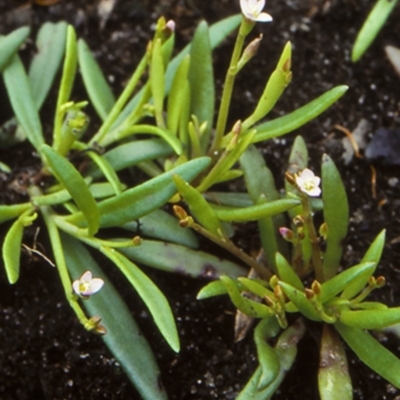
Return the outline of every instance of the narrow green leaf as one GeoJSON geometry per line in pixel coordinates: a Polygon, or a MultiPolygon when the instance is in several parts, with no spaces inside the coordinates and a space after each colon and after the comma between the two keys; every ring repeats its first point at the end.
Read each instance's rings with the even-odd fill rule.
{"type": "Polygon", "coordinates": [[[202,195],[210,202],[212,202],[218,205],[230,207],[241,207],[241,208],[254,205],[250,197],[247,193],[233,192],[216,192],[208,191],[202,195]]]}
{"type": "Polygon", "coordinates": [[[186,275],[197,278],[208,278],[215,279],[222,275],[228,274],[232,277],[242,276],[247,272],[244,268],[228,260],[225,260],[199,250],[193,250],[184,246],[172,243],[148,240],[143,240],[140,246],[120,249],[120,252],[130,259],[138,263],[155,268],[167,271],[186,275]]]}
{"type": "Polygon", "coordinates": [[[70,25],[68,25],[67,32],[65,57],[63,65],[62,77],[58,94],[56,109],[54,125],[53,139],[54,141],[53,145],[56,150],[60,146],[61,138],[61,131],[63,119],[65,112],[61,110],[62,105],[69,101],[75,78],[77,66],[77,47],[76,34],[74,28],[70,25]]]}
{"type": "Polygon", "coordinates": [[[299,290],[292,286],[284,282],[280,281],[279,280],[279,284],[282,288],[285,294],[293,303],[304,316],[309,319],[315,321],[321,321],[321,318],[315,308],[312,304],[307,298],[304,292],[299,290]]]}
{"type": "MultiPolygon", "coordinates": [[[[146,140],[137,140],[119,145],[102,155],[103,158],[107,160],[114,170],[117,171],[136,165],[142,162],[154,159],[167,157],[173,154],[173,149],[162,139],[148,139],[146,140]]],[[[88,168],[86,175],[98,178],[102,176],[101,170],[100,170],[92,163],[88,168]]]]}
{"type": "Polygon", "coordinates": [[[189,206],[191,214],[205,229],[219,237],[224,236],[222,237],[228,238],[221,223],[214,211],[198,190],[190,185],[178,175],[174,175],[173,178],[175,185],[185,201],[189,206]]]}
{"type": "Polygon", "coordinates": [[[348,365],[345,350],[342,342],[339,336],[332,326],[324,323],[320,349],[320,360],[318,376],[318,384],[321,400],[353,400],[353,393],[351,379],[348,370],[348,365]]]}
{"type": "Polygon", "coordinates": [[[184,106],[185,96],[185,88],[188,78],[187,79],[190,63],[190,57],[188,54],[182,61],[177,70],[172,82],[171,89],[168,98],[167,121],[167,126],[170,131],[176,133],[178,130],[180,117],[182,110],[184,106]]]}
{"type": "Polygon", "coordinates": [[[268,318],[274,316],[274,311],[269,307],[265,305],[244,297],[240,292],[237,285],[234,280],[227,276],[221,276],[220,279],[225,287],[232,301],[236,308],[245,314],[251,317],[260,318],[268,318]]]}
{"type": "Polygon", "coordinates": [[[29,79],[32,93],[37,109],[40,109],[50,90],[60,66],[64,54],[67,28],[67,23],[63,21],[55,24],[47,22],[42,25],[37,35],[36,43],[37,51],[31,62],[29,70],[29,79]]]}
{"type": "Polygon", "coordinates": [[[89,235],[93,235],[98,231],[100,219],[99,210],[93,196],[90,191],[86,183],[80,174],[72,164],[68,160],[57,153],[54,149],[47,145],[43,145],[42,150],[54,175],[64,186],[68,191],[75,202],[84,215],[88,225],[88,231],[89,235]]]}
{"type": "Polygon", "coordinates": [[[201,289],[197,295],[197,300],[201,300],[206,299],[212,297],[218,296],[223,294],[227,294],[227,290],[221,280],[217,280],[209,283],[201,289]]]}
{"type": "Polygon", "coordinates": [[[263,298],[266,296],[273,298],[274,298],[274,294],[270,289],[266,287],[266,283],[265,281],[261,281],[261,282],[258,280],[245,277],[244,278],[243,276],[238,278],[238,282],[242,284],[245,289],[251,292],[257,296],[261,298],[263,298]]]}
{"type": "MultiPolygon", "coordinates": [[[[267,167],[261,153],[252,145],[246,149],[240,159],[240,165],[243,170],[246,187],[254,204],[259,204],[274,200],[278,200],[280,197],[275,185],[275,181],[272,173],[267,167]]],[[[261,242],[268,265],[274,270],[276,269],[275,260],[275,254],[280,248],[287,252],[287,245],[277,234],[278,227],[285,226],[285,219],[283,215],[278,215],[272,218],[268,217],[258,220],[258,224],[261,242]]]]}
{"type": "Polygon", "coordinates": [[[304,286],[302,282],[296,273],[291,266],[287,261],[285,257],[283,257],[280,253],[276,253],[276,266],[279,278],[283,281],[289,284],[300,291],[304,291],[304,286]]]}
{"type": "Polygon", "coordinates": [[[207,122],[207,128],[201,139],[201,146],[204,153],[208,144],[213,123],[215,100],[215,94],[213,70],[212,57],[212,50],[208,25],[204,20],[198,26],[191,44],[190,53],[190,65],[188,75],[189,82],[191,90],[191,97],[190,101],[191,107],[191,114],[196,116],[200,123],[207,122]]]}
{"type": "Polygon", "coordinates": [[[324,220],[328,228],[328,236],[326,242],[326,250],[323,255],[323,268],[325,281],[336,275],[337,271],[339,267],[343,249],[343,242],[347,234],[349,219],[349,207],[346,192],[340,175],[332,159],[325,153],[322,158],[321,176],[322,180],[322,191],[324,220]]]}
{"type": "Polygon", "coordinates": [[[279,357],[274,348],[273,348],[268,344],[267,340],[277,335],[280,329],[280,327],[275,317],[262,319],[254,330],[254,340],[256,345],[258,361],[259,361],[262,372],[258,382],[258,390],[262,390],[264,389],[275,380],[279,373],[280,367],[279,357]]]}
{"type": "Polygon", "coordinates": [[[13,284],[19,279],[21,247],[24,227],[31,225],[33,221],[37,218],[37,214],[31,209],[21,214],[17,220],[12,225],[6,234],[2,249],[2,253],[4,265],[9,283],[13,284]]]}
{"type": "Polygon", "coordinates": [[[335,323],[335,327],[345,341],[361,360],[363,362],[370,368],[400,390],[400,359],[397,357],[383,346],[374,338],[368,333],[360,329],[352,328],[345,325],[340,322],[335,323]]]}
{"type": "Polygon", "coordinates": [[[300,201],[296,199],[282,199],[249,207],[241,208],[233,208],[229,209],[225,208],[215,208],[216,215],[220,220],[225,221],[245,222],[259,220],[257,219],[268,217],[287,211],[292,208],[300,204],[300,201]]]}
{"type": "Polygon", "coordinates": [[[321,286],[321,301],[322,303],[326,302],[330,300],[339,293],[344,290],[347,286],[352,284],[353,282],[357,282],[359,278],[368,275],[370,278],[375,268],[376,264],[373,262],[364,262],[357,265],[347,269],[325,282],[321,286]]]}
{"type": "Polygon", "coordinates": [[[353,62],[358,61],[371,44],[377,35],[396,5],[398,0],[378,0],[368,15],[363,25],[358,34],[352,49],[352,53],[351,57],[353,62]]]}
{"type": "Polygon", "coordinates": [[[395,324],[400,323],[400,307],[396,307],[394,308],[381,309],[373,310],[359,310],[353,311],[349,310],[340,312],[339,321],[345,325],[355,328],[362,329],[368,329],[379,330],[395,324]]]}
{"type": "Polygon", "coordinates": [[[25,212],[30,209],[32,209],[32,204],[30,203],[21,203],[23,204],[5,205],[0,205],[0,224],[7,221],[11,219],[13,219],[19,216],[25,212]]]}
{"type": "Polygon", "coordinates": [[[30,84],[23,65],[18,55],[14,55],[7,67],[3,72],[4,80],[12,107],[16,117],[24,132],[28,139],[40,154],[41,147],[44,141],[41,123],[34,98],[30,89],[30,84]]]}
{"type": "Polygon", "coordinates": [[[78,56],[80,69],[85,87],[89,96],[91,103],[102,120],[104,121],[111,110],[115,103],[115,99],[111,89],[100,68],[97,62],[93,56],[86,42],[82,38],[78,42],[78,56]]]}
{"type": "Polygon", "coordinates": [[[167,396],[160,384],[160,373],[154,356],[148,342],[140,331],[130,311],[117,291],[87,250],[79,241],[62,233],[61,238],[67,264],[73,280],[80,278],[86,270],[90,270],[94,276],[103,279],[104,285],[100,292],[82,304],[91,316],[99,315],[102,319],[101,324],[106,327],[107,333],[102,339],[121,365],[130,380],[140,393],[144,400],[152,400],[157,399],[166,400],[167,396]]]}
{"type": "MultiPolygon", "coordinates": [[[[178,174],[188,181],[193,179],[209,165],[210,161],[209,157],[203,157],[188,162],[175,168],[144,183],[128,190],[115,197],[100,202],[98,206],[101,216],[101,227],[119,226],[139,218],[159,208],[167,202],[177,191],[172,179],[173,174],[178,174]]],[[[68,221],[77,224],[81,224],[83,219],[83,215],[78,213],[67,218],[68,221]]]]}
{"type": "Polygon", "coordinates": [[[260,98],[254,111],[242,124],[243,129],[246,130],[250,128],[270,112],[283,93],[284,90],[291,80],[292,74],[291,69],[291,43],[287,42],[285,46],[275,69],[269,78],[263,93],[260,98]]]}
{"type": "Polygon", "coordinates": [[[350,299],[359,293],[364,287],[368,281],[369,277],[374,273],[377,266],[381,257],[385,242],[385,235],[386,231],[382,230],[372,243],[361,261],[362,263],[367,262],[375,262],[375,267],[371,271],[367,271],[354,282],[346,287],[342,293],[341,297],[346,299],[350,299]]]}
{"type": "Polygon", "coordinates": [[[180,347],[178,334],[173,315],[167,300],[163,294],[151,280],[133,263],[124,256],[113,249],[103,247],[100,249],[110,260],[114,262],[130,282],[146,305],[154,319],[154,321],[166,341],[175,352],[179,352],[180,347]]]}
{"type": "Polygon", "coordinates": [[[197,237],[192,230],[180,227],[178,219],[170,214],[160,209],[159,209],[141,217],[139,221],[133,221],[123,225],[120,227],[122,228],[135,233],[140,234],[140,236],[153,238],[178,244],[194,249],[198,248],[199,244],[197,237]]]}
{"type": "Polygon", "coordinates": [[[157,126],[161,127],[165,126],[163,114],[164,92],[164,67],[162,54],[161,49],[161,39],[156,39],[153,43],[150,66],[150,84],[154,106],[155,117],[157,122],[157,126]]]}
{"type": "Polygon", "coordinates": [[[24,226],[20,218],[12,224],[5,237],[2,249],[2,254],[4,265],[9,283],[11,284],[15,284],[19,278],[20,268],[20,262],[21,248],[24,226]]]}
{"type": "Polygon", "coordinates": [[[30,28],[26,26],[20,28],[15,30],[6,36],[0,36],[0,73],[7,65],[11,59],[28,37],[30,32],[30,28]]]}
{"type": "Polygon", "coordinates": [[[255,143],[281,136],[285,134],[293,131],[304,125],[308,122],[314,119],[327,109],[333,104],[347,91],[348,87],[343,85],[331,89],[314,100],[294,111],[282,117],[277,118],[271,121],[266,122],[256,126],[257,132],[253,139],[253,143],[255,143]]]}

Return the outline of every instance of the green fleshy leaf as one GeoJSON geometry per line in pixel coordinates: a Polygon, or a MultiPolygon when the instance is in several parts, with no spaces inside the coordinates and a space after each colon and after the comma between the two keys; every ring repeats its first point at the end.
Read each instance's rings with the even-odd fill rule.
{"type": "Polygon", "coordinates": [[[60,66],[64,54],[67,28],[67,23],[63,21],[55,24],[47,22],[42,25],[37,35],[36,43],[37,51],[31,62],[29,70],[29,79],[32,93],[37,109],[40,109],[50,90],[60,66]]]}
{"type": "Polygon", "coordinates": [[[178,334],[174,318],[170,307],[167,300],[161,291],[157,287],[138,267],[119,252],[109,248],[101,247],[102,253],[115,263],[135,289],[148,308],[158,328],[165,339],[170,346],[175,352],[179,352],[180,347],[178,334]]]}
{"type": "Polygon", "coordinates": [[[326,242],[326,250],[323,255],[323,263],[324,279],[327,280],[336,275],[337,271],[339,267],[343,249],[343,242],[347,234],[349,219],[349,207],[346,192],[340,175],[333,161],[328,155],[324,154],[322,161],[321,177],[322,181],[322,191],[324,220],[328,228],[328,236],[326,242]]]}
{"type": "Polygon", "coordinates": [[[25,212],[30,209],[32,209],[32,204],[30,203],[22,203],[24,204],[4,205],[0,205],[0,224],[7,221],[15,218],[18,217],[25,212]]]}
{"type": "Polygon", "coordinates": [[[19,277],[21,248],[23,233],[25,227],[31,225],[33,221],[37,218],[37,214],[31,209],[21,214],[17,220],[12,224],[5,237],[2,249],[2,253],[4,265],[9,283],[12,284],[16,283],[19,277]]]}
{"type": "Polygon", "coordinates": [[[197,295],[197,300],[201,300],[221,295],[226,294],[228,293],[226,288],[221,280],[217,280],[209,283],[201,289],[197,295]]]}
{"type": "Polygon", "coordinates": [[[40,154],[41,147],[44,142],[42,127],[36,104],[31,91],[29,81],[23,65],[18,55],[14,55],[7,67],[3,72],[4,80],[12,107],[16,117],[24,132],[28,139],[40,154]]]}
{"type": "MultiPolygon", "coordinates": [[[[142,162],[154,159],[167,157],[173,154],[173,149],[162,139],[148,139],[146,140],[137,140],[119,145],[102,155],[103,158],[108,161],[114,170],[117,171],[136,165],[142,162]]],[[[94,178],[98,178],[102,176],[101,171],[92,163],[88,168],[86,175],[91,176],[94,178]]]]}
{"type": "Polygon", "coordinates": [[[244,131],[250,128],[270,112],[283,93],[284,90],[291,80],[292,74],[290,69],[291,67],[291,43],[287,42],[285,46],[275,69],[269,78],[263,93],[258,102],[256,108],[249,118],[248,117],[242,124],[244,131]]]}
{"type": "Polygon", "coordinates": [[[249,207],[241,208],[215,208],[216,215],[220,220],[225,221],[245,222],[259,220],[257,219],[268,217],[287,211],[292,208],[300,204],[300,201],[296,199],[282,199],[249,207]]]}
{"type": "Polygon", "coordinates": [[[400,307],[393,308],[381,309],[371,310],[373,309],[365,310],[358,310],[354,311],[348,310],[341,312],[339,318],[340,322],[348,326],[359,329],[368,329],[379,330],[395,324],[400,323],[400,307]]]}
{"type": "Polygon", "coordinates": [[[201,251],[191,249],[181,245],[166,242],[147,240],[143,240],[140,246],[120,249],[120,252],[130,259],[136,262],[159,269],[180,274],[188,275],[197,278],[210,278],[215,279],[222,275],[227,274],[232,277],[242,276],[246,273],[245,269],[232,262],[201,251]]]}
{"type": "Polygon", "coordinates": [[[265,305],[244,297],[241,294],[235,281],[227,276],[221,276],[220,279],[225,287],[235,307],[243,313],[249,316],[257,318],[268,318],[274,316],[274,311],[269,307],[265,305]]]}
{"type": "MultiPolygon", "coordinates": [[[[276,188],[274,178],[271,171],[267,167],[263,158],[259,151],[253,146],[249,146],[240,158],[240,163],[243,170],[246,187],[254,204],[260,204],[268,202],[266,201],[278,200],[280,196],[276,188]]],[[[285,219],[283,215],[278,215],[272,218],[268,217],[258,220],[258,224],[261,242],[268,265],[275,271],[276,270],[275,259],[275,253],[280,249],[287,253],[287,245],[277,234],[278,228],[285,225],[285,219]]]]}
{"type": "Polygon", "coordinates": [[[318,384],[321,400],[353,400],[353,392],[351,380],[348,370],[348,365],[345,351],[343,343],[338,335],[331,325],[325,324],[324,323],[320,349],[320,364],[318,375],[318,384]]]}
{"type": "Polygon", "coordinates": [[[257,296],[261,298],[263,298],[267,296],[273,298],[275,297],[273,292],[265,286],[266,281],[260,281],[258,280],[245,277],[238,277],[238,282],[242,284],[245,289],[248,290],[257,296]]]}
{"type": "MultiPolygon", "coordinates": [[[[133,188],[129,189],[121,194],[110,199],[105,200],[99,203],[98,206],[101,216],[101,227],[119,226],[131,221],[138,219],[147,214],[163,206],[176,192],[176,188],[171,177],[175,174],[179,174],[186,180],[190,181],[209,165],[210,161],[209,157],[203,157],[188,162],[133,188]]],[[[81,224],[84,220],[82,213],[77,213],[66,218],[69,223],[81,224]]]]}
{"type": "Polygon", "coordinates": [[[352,49],[351,59],[354,62],[358,61],[371,44],[375,38],[393,10],[397,3],[397,0],[378,0],[375,4],[373,8],[368,15],[363,25],[358,34],[352,49]]]}
{"type": "Polygon", "coordinates": [[[367,271],[354,282],[351,284],[347,285],[342,294],[341,297],[345,299],[350,299],[359,293],[364,287],[367,283],[369,278],[375,271],[381,257],[385,242],[385,235],[386,231],[384,229],[375,239],[365,254],[361,262],[375,262],[375,267],[371,271],[367,271]]]}
{"type": "Polygon", "coordinates": [[[63,119],[66,112],[61,110],[62,106],[69,101],[75,78],[77,67],[77,47],[76,34],[74,28],[70,25],[68,25],[67,32],[65,57],[63,65],[62,77],[58,94],[54,125],[54,133],[53,131],[54,148],[58,150],[61,145],[61,134],[63,119]]]}
{"type": "Polygon", "coordinates": [[[148,237],[178,244],[195,249],[199,247],[198,239],[192,230],[180,227],[178,219],[170,214],[160,209],[159,209],[141,217],[139,221],[133,221],[123,225],[120,227],[122,228],[135,233],[140,234],[140,236],[148,237]]]}
{"type": "Polygon", "coordinates": [[[296,273],[291,266],[287,261],[280,253],[276,253],[276,266],[278,275],[281,280],[289,284],[300,291],[304,291],[304,286],[302,282],[296,273]]]}
{"type": "Polygon", "coordinates": [[[376,264],[373,262],[364,262],[357,265],[347,269],[325,282],[321,286],[321,302],[324,303],[330,300],[342,291],[349,285],[361,278],[361,279],[368,274],[368,277],[370,277],[375,269],[376,264]]]}
{"type": "Polygon", "coordinates": [[[305,293],[286,283],[279,280],[279,284],[282,288],[285,294],[293,303],[304,316],[309,319],[315,321],[321,321],[321,318],[317,311],[310,301],[306,297],[305,293]]]}
{"type": "Polygon", "coordinates": [[[102,120],[104,121],[111,110],[115,103],[115,99],[111,89],[100,68],[97,62],[93,56],[88,46],[84,40],[80,39],[78,43],[78,52],[79,64],[84,84],[90,99],[91,103],[102,120]]]}
{"type": "Polygon", "coordinates": [[[343,85],[334,88],[328,91],[314,100],[294,111],[286,115],[256,126],[257,132],[253,139],[253,143],[254,143],[282,136],[297,129],[318,116],[333,104],[347,91],[348,87],[343,85]]]}
{"type": "Polygon", "coordinates": [[[228,238],[221,223],[214,211],[198,190],[191,186],[178,175],[174,175],[173,178],[175,185],[185,201],[189,206],[191,215],[198,221],[200,225],[210,232],[219,237],[224,236],[222,237],[228,238]]]}
{"type": "Polygon", "coordinates": [[[209,34],[209,29],[206,22],[202,21],[198,26],[196,30],[191,44],[190,53],[190,63],[188,75],[191,97],[190,101],[191,107],[191,114],[195,115],[201,124],[205,121],[207,124],[206,130],[201,138],[201,147],[204,152],[208,144],[213,123],[215,100],[215,94],[212,59],[212,49],[209,34]]]}
{"type": "Polygon", "coordinates": [[[370,368],[400,390],[400,359],[397,357],[383,346],[374,338],[368,333],[360,329],[352,328],[345,325],[340,322],[335,323],[335,327],[344,340],[362,361],[370,368]]]}
{"type": "Polygon", "coordinates": [[[25,41],[29,35],[30,31],[30,27],[25,26],[15,30],[6,36],[0,37],[0,71],[3,71],[12,58],[18,51],[20,47],[25,41]]]}
{"type": "Polygon", "coordinates": [[[279,358],[277,352],[268,344],[267,340],[277,335],[280,329],[280,327],[275,317],[262,319],[254,330],[254,339],[257,349],[257,355],[260,366],[262,372],[258,382],[258,390],[263,390],[275,380],[279,374],[280,366],[279,358]]]}
{"type": "Polygon", "coordinates": [[[155,358],[149,344],[138,327],[130,311],[115,288],[83,245],[77,240],[62,233],[61,238],[67,264],[73,280],[80,278],[86,270],[90,270],[94,276],[103,279],[104,283],[101,291],[82,304],[91,316],[98,316],[102,318],[101,324],[107,329],[107,334],[101,337],[120,364],[130,380],[137,389],[144,400],[152,400],[157,399],[166,400],[167,396],[160,384],[160,373],[155,358]]]}
{"type": "Polygon", "coordinates": [[[164,127],[163,109],[164,97],[164,70],[163,59],[161,49],[161,39],[156,39],[153,43],[150,66],[150,84],[154,106],[154,110],[157,123],[158,127],[164,127]]]}
{"type": "Polygon", "coordinates": [[[42,150],[54,175],[64,186],[66,188],[77,205],[82,212],[87,222],[89,235],[93,235],[99,230],[100,216],[98,206],[86,183],[80,174],[72,164],[68,160],[57,153],[54,149],[47,145],[43,145],[42,150]]]}

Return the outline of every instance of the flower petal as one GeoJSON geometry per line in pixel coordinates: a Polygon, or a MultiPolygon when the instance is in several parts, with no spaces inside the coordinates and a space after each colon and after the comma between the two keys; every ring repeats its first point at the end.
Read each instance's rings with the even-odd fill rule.
{"type": "Polygon", "coordinates": [[[91,294],[97,293],[103,287],[104,283],[105,282],[101,279],[99,278],[95,278],[91,280],[90,284],[90,288],[91,294]]]}

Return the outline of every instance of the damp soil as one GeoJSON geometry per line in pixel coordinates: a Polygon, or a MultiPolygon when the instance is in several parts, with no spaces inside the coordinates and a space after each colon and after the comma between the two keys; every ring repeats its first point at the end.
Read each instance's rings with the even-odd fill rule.
{"type": "MultiPolygon", "coordinates": [[[[272,118],[291,111],[336,85],[345,84],[351,88],[339,102],[313,122],[284,138],[260,144],[268,164],[275,173],[280,186],[291,144],[297,134],[304,135],[310,150],[310,165],[318,170],[322,153],[328,152],[337,163],[345,183],[350,203],[351,217],[349,236],[344,247],[343,267],[357,263],[370,242],[383,228],[387,228],[387,242],[378,273],[387,277],[388,284],[375,296],[390,305],[399,304],[400,298],[400,179],[399,168],[376,167],[376,196],[373,195],[371,166],[363,159],[354,158],[347,166],[342,160],[341,147],[336,145],[343,134],[333,128],[337,123],[352,131],[363,118],[370,123],[369,136],[380,128],[398,128],[400,121],[400,81],[384,56],[384,44],[400,45],[400,11],[398,7],[371,48],[360,62],[354,65],[349,61],[351,45],[373,0],[269,0],[267,9],[274,17],[274,23],[257,26],[252,36],[263,33],[264,39],[258,54],[238,78],[235,90],[231,122],[250,113],[285,42],[289,39],[293,45],[293,81],[273,111],[272,118]]],[[[20,281],[10,288],[2,270],[0,276],[0,398],[6,400],[139,399],[138,395],[100,338],[88,333],[81,327],[64,299],[56,271],[40,259],[24,253],[20,281]]],[[[170,399],[233,399],[256,367],[255,350],[251,336],[239,343],[233,343],[234,308],[226,298],[211,299],[200,302],[195,300],[196,293],[206,282],[153,270],[145,270],[167,296],[176,317],[182,344],[181,354],[173,354],[159,335],[144,307],[130,287],[116,271],[106,266],[107,272],[123,296],[155,352],[161,371],[161,378],[170,399]]],[[[74,25],[79,35],[87,40],[113,87],[115,93],[119,93],[142,54],[157,19],[161,14],[177,22],[177,49],[182,48],[192,36],[194,27],[202,18],[213,23],[240,10],[236,1],[167,0],[119,1],[102,30],[97,13],[97,1],[63,0],[49,7],[41,7],[21,1],[0,0],[0,33],[4,34],[24,24],[31,24],[34,34],[43,22],[65,19],[74,25]]],[[[318,365],[317,344],[320,332],[311,324],[299,347],[299,355],[274,399],[318,399],[316,376],[318,365]]],[[[368,369],[348,350],[355,400],[399,399],[400,392],[368,369]]],[[[29,148],[23,145],[0,153],[1,159],[13,167],[13,180],[36,165],[29,148]]],[[[229,38],[214,53],[217,89],[220,94],[225,69],[228,64],[234,38],[229,38]]],[[[250,224],[237,231],[235,239],[249,251],[257,241],[257,233],[250,224]]],[[[8,202],[21,195],[10,188],[10,176],[1,175],[1,202],[8,202]]],[[[382,341],[400,357],[400,348],[395,338],[383,336],[382,341]]],[[[0,123],[10,116],[11,110],[2,99],[0,123]]],[[[27,59],[34,48],[32,43],[28,43],[23,53],[27,59]]],[[[24,243],[32,243],[34,232],[28,230],[24,243]]],[[[51,123],[45,111],[43,117],[48,129],[51,123]]],[[[40,241],[46,250],[46,239],[39,236],[40,241]]],[[[52,110],[55,102],[45,104],[52,110]]]]}

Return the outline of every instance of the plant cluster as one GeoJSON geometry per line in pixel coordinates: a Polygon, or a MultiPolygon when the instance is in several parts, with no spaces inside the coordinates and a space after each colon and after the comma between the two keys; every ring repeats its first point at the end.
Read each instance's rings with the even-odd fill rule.
{"type": "MultiPolygon", "coordinates": [[[[228,293],[239,312],[238,317],[246,331],[254,318],[260,320],[253,333],[260,365],[238,398],[267,399],[274,393],[293,363],[298,343],[305,331],[304,319],[320,322],[322,327],[320,352],[324,367],[319,370],[320,393],[323,399],[351,399],[351,386],[341,337],[365,363],[394,385],[400,387],[399,376],[400,362],[364,329],[381,329],[400,320],[400,308],[389,308],[380,303],[364,301],[369,292],[384,285],[384,277],[373,277],[383,248],[384,232],[379,235],[358,265],[345,269],[341,267],[342,243],[347,233],[349,213],[344,187],[334,163],[327,155],[323,156],[321,179],[307,168],[308,153],[304,141],[297,137],[289,163],[284,194],[276,190],[274,178],[254,144],[287,134],[315,118],[342,96],[348,87],[338,86],[289,114],[263,122],[283,93],[291,78],[291,44],[287,43],[253,112],[228,127],[230,105],[236,76],[257,52],[261,37],[245,42],[257,22],[269,22],[273,18],[263,11],[264,0],[240,0],[242,15],[230,17],[210,27],[203,21],[198,27],[190,44],[173,58],[175,24],[160,17],[152,40],[121,94],[116,99],[87,44],[65,22],[44,24],[36,38],[37,51],[27,73],[17,51],[29,35],[29,28],[21,28],[0,39],[0,68],[15,117],[9,121],[0,138],[1,147],[13,146],[27,138],[39,160],[25,182],[25,201],[0,206],[0,222],[8,223],[2,250],[4,266],[9,282],[14,285],[20,276],[20,255],[26,227],[43,221],[52,249],[51,257],[31,248],[57,268],[68,303],[86,330],[100,334],[144,399],[163,399],[168,397],[159,385],[158,368],[150,348],[120,296],[98,263],[99,257],[87,249],[93,249],[119,269],[142,299],[163,337],[174,351],[179,351],[179,336],[167,298],[136,264],[199,277],[205,275],[205,265],[213,265],[213,281],[200,292],[199,299],[228,293]],[[212,60],[212,49],[239,27],[217,112],[212,60]],[[262,257],[255,259],[235,244],[231,237],[239,224],[257,220],[262,246],[262,257]],[[62,65],[52,131],[45,133],[39,113],[62,65]],[[78,71],[81,75],[90,102],[98,114],[99,128],[93,129],[84,110],[88,101],[75,101],[74,84],[78,71]],[[235,256],[238,262],[226,261],[200,250],[194,230],[235,256]],[[215,185],[244,177],[247,193],[211,191],[215,185]],[[317,229],[313,221],[314,213],[323,211],[324,223],[317,229]],[[310,286],[305,285],[311,275],[316,278],[310,286]],[[293,319],[294,312],[303,317],[293,319]]],[[[3,162],[2,171],[13,172],[3,162]]]]}

